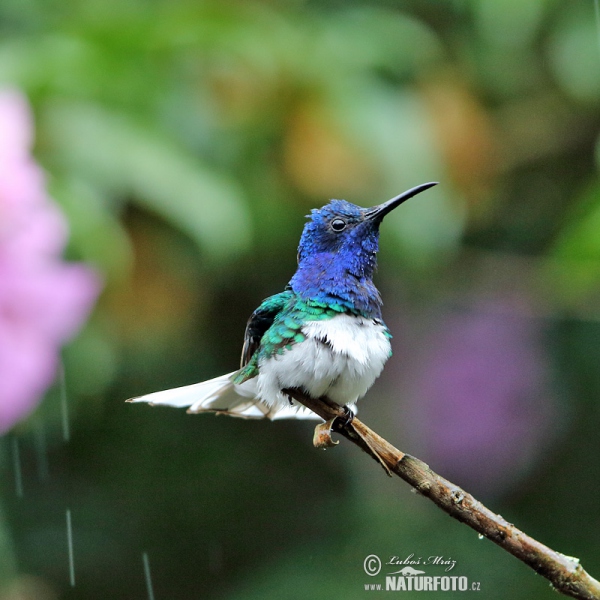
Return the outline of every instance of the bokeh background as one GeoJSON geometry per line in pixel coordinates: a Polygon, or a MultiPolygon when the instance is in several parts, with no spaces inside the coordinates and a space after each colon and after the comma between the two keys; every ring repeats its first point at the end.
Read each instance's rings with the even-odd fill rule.
{"type": "MultiPolygon", "coordinates": [[[[592,575],[600,576],[600,194],[598,137],[600,132],[600,35],[598,5],[589,0],[320,1],[96,0],[3,0],[0,6],[0,171],[0,403],[7,411],[0,444],[0,594],[1,600],[251,598],[370,598],[362,562],[367,555],[452,558],[458,563],[451,573],[481,582],[481,598],[555,598],[548,582],[386,474],[348,443],[326,452],[313,450],[311,423],[250,422],[123,403],[130,396],[209,378],[235,369],[247,317],[264,297],[280,291],[294,272],[296,249],[306,213],[333,197],[371,206],[426,180],[442,183],[385,218],[378,283],[395,352],[383,375],[360,406],[361,418],[402,450],[416,455],[531,535],[567,555],[577,556],[592,575]],[[27,270],[30,285],[11,287],[25,257],[38,252],[45,267],[27,270]],[[11,235],[26,230],[36,243],[10,246],[11,235]],[[70,571],[66,513],[71,517],[74,573],[70,571]],[[13,155],[26,164],[16,190],[13,155]],[[34,214],[23,209],[36,196],[34,214]]],[[[464,597],[459,593],[417,594],[403,596],[464,597]]],[[[441,568],[426,567],[428,575],[444,574],[441,568]]]]}

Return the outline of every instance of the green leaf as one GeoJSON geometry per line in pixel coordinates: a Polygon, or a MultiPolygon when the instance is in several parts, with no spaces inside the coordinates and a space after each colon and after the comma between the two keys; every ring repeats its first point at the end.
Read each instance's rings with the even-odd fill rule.
{"type": "Polygon", "coordinates": [[[46,131],[54,157],[64,169],[87,178],[105,192],[130,198],[139,205],[154,212],[191,237],[205,253],[214,259],[220,259],[240,253],[248,247],[251,234],[250,220],[244,196],[238,186],[230,179],[218,173],[188,151],[155,130],[141,126],[125,115],[113,113],[99,106],[83,103],[56,102],[50,104],[43,116],[46,131]]]}

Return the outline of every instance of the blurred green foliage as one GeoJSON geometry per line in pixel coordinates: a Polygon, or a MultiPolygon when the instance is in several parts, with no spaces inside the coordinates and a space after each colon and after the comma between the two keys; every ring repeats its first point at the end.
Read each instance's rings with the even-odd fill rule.
{"type": "MultiPolygon", "coordinates": [[[[263,298],[282,289],[292,273],[304,214],[333,196],[372,206],[418,183],[438,179],[442,184],[390,216],[383,227],[380,282],[396,344],[394,361],[409,363],[441,304],[503,293],[527,298],[526,312],[547,324],[556,416],[543,452],[531,457],[503,490],[477,490],[490,507],[557,550],[580,557],[591,574],[600,575],[600,509],[598,505],[600,353],[597,300],[600,282],[600,196],[598,134],[600,127],[600,35],[592,2],[493,0],[369,2],[154,0],[4,0],[0,6],[0,83],[26,91],[36,113],[36,156],[48,173],[50,191],[68,216],[72,234],[67,257],[94,263],[105,279],[105,292],[86,330],[64,351],[65,381],[50,392],[37,413],[1,444],[0,576],[6,584],[0,598],[146,598],[142,552],[149,552],[156,598],[363,598],[365,555],[452,555],[461,574],[480,582],[484,598],[550,598],[548,584],[496,547],[444,516],[348,447],[317,454],[310,446],[310,425],[252,423],[123,405],[125,397],[200,380],[234,369],[246,318],[263,298]],[[72,510],[77,586],[69,588],[65,509],[72,510]],[[24,496],[14,495],[14,439],[23,461],[24,496]],[[67,393],[72,427],[70,443],[63,442],[61,395],[67,393]],[[409,326],[414,346],[402,345],[409,326]]],[[[361,405],[366,420],[404,451],[420,448],[402,414],[410,399],[397,368],[389,365],[390,375],[361,405]]]]}

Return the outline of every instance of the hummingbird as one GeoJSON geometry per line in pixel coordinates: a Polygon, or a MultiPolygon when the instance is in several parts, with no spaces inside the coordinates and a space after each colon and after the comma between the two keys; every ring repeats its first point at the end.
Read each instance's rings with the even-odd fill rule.
{"type": "Polygon", "coordinates": [[[377,206],[365,209],[344,200],[332,200],[320,209],[313,209],[303,230],[299,245],[297,270],[283,291],[265,299],[251,315],[246,325],[240,368],[230,373],[199,383],[148,394],[128,401],[187,408],[189,413],[214,412],[242,418],[295,419],[320,419],[317,415],[285,394],[286,389],[299,389],[312,398],[327,398],[345,407],[349,415],[356,413],[356,403],[371,387],[391,355],[390,333],[382,318],[382,298],[372,279],[377,266],[380,224],[385,216],[405,201],[437,184],[430,182],[415,187],[377,206]]]}

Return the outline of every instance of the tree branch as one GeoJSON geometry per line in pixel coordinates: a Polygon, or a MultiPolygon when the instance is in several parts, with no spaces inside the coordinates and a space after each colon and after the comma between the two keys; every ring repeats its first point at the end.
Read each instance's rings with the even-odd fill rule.
{"type": "Polygon", "coordinates": [[[492,541],[549,580],[557,591],[574,598],[589,600],[600,600],[600,583],[586,572],[580,564],[579,559],[566,556],[547,547],[524,533],[501,517],[488,509],[467,492],[432,471],[427,464],[412,456],[401,452],[355,417],[349,424],[344,408],[326,398],[315,400],[296,389],[286,389],[285,393],[320,416],[326,421],[332,421],[332,429],[360,447],[382,465],[389,475],[396,474],[450,515],[492,541]]]}

